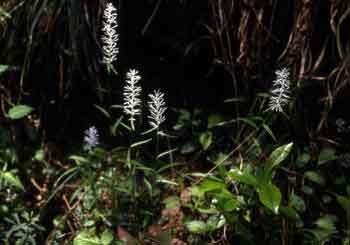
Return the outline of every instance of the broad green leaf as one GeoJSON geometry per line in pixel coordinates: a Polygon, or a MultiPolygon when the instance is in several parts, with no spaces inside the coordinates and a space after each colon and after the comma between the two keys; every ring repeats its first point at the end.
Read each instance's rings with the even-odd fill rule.
{"type": "Polygon", "coordinates": [[[208,149],[212,143],[213,135],[210,131],[206,132],[205,132],[201,134],[200,133],[199,140],[199,141],[204,151],[208,149]]]}
{"type": "Polygon", "coordinates": [[[319,173],[314,171],[308,171],[305,174],[304,173],[305,177],[311,181],[316,183],[320,185],[325,185],[325,180],[323,176],[319,173]]]}
{"type": "Polygon", "coordinates": [[[108,245],[112,244],[114,238],[113,235],[112,231],[106,229],[101,235],[100,241],[101,243],[101,245],[108,245]]]}
{"type": "Polygon", "coordinates": [[[297,221],[301,220],[301,219],[299,215],[293,208],[284,206],[280,206],[280,213],[282,214],[286,217],[292,220],[297,221]]]}
{"type": "Polygon", "coordinates": [[[336,194],[334,194],[338,203],[344,210],[344,211],[349,212],[350,212],[350,199],[344,196],[336,194]]]}
{"type": "Polygon", "coordinates": [[[276,214],[278,214],[281,201],[282,197],[279,188],[274,185],[270,183],[265,183],[267,184],[260,184],[258,191],[260,201],[268,208],[276,214]]]}
{"type": "Polygon", "coordinates": [[[231,212],[238,209],[240,205],[240,204],[232,195],[232,198],[218,198],[218,206],[225,212],[231,212]]]}
{"type": "Polygon", "coordinates": [[[322,149],[319,155],[318,160],[318,164],[321,165],[325,163],[330,161],[338,159],[337,158],[337,156],[335,154],[335,149],[331,148],[326,148],[322,149]]]}
{"type": "Polygon", "coordinates": [[[290,143],[279,147],[272,152],[269,157],[267,161],[264,170],[266,178],[267,177],[270,175],[271,175],[273,168],[279,165],[289,154],[292,148],[293,144],[294,143],[290,143]]]}
{"type": "Polygon", "coordinates": [[[252,175],[252,174],[245,170],[242,171],[238,169],[232,169],[228,172],[228,176],[232,178],[236,181],[240,183],[249,185],[254,186],[256,187],[258,184],[258,182],[255,176],[252,175]]]}
{"type": "Polygon", "coordinates": [[[206,233],[208,229],[207,228],[207,224],[205,222],[201,221],[190,221],[185,223],[186,228],[192,233],[197,234],[204,234],[206,233]]]}
{"type": "Polygon", "coordinates": [[[75,237],[73,241],[73,245],[101,245],[101,242],[99,238],[95,235],[90,234],[86,231],[80,231],[76,237],[75,237]]]}
{"type": "Polygon", "coordinates": [[[306,205],[304,200],[299,196],[293,193],[290,196],[290,205],[298,211],[301,212],[305,212],[306,208],[306,205]]]}
{"type": "Polygon", "coordinates": [[[25,105],[16,105],[10,109],[8,113],[8,117],[13,120],[19,119],[24,117],[31,113],[33,110],[33,108],[29,106],[25,105]]]}
{"type": "Polygon", "coordinates": [[[224,216],[222,215],[211,215],[206,222],[208,231],[214,231],[221,228],[226,224],[226,220],[224,216]]]}
{"type": "Polygon", "coordinates": [[[319,218],[315,223],[319,228],[330,231],[332,233],[337,230],[336,229],[335,223],[337,219],[336,216],[330,215],[327,214],[322,217],[319,218]]]}
{"type": "Polygon", "coordinates": [[[208,129],[210,129],[216,126],[218,126],[219,123],[223,121],[223,117],[221,115],[217,114],[211,114],[208,118],[208,129]]]}
{"type": "Polygon", "coordinates": [[[22,190],[24,190],[24,187],[20,180],[17,176],[10,172],[4,172],[0,171],[0,178],[4,179],[7,183],[18,188],[22,190]]]}
{"type": "Polygon", "coordinates": [[[33,159],[40,162],[41,160],[42,162],[45,158],[45,153],[43,149],[40,149],[36,151],[34,156],[33,159]]]}
{"type": "Polygon", "coordinates": [[[219,190],[221,191],[221,190],[226,188],[225,184],[223,183],[211,180],[205,180],[200,186],[200,191],[205,192],[207,192],[219,190]]]}

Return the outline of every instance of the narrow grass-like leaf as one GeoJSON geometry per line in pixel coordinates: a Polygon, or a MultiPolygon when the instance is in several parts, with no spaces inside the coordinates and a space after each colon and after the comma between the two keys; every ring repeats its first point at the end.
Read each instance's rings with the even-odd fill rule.
{"type": "Polygon", "coordinates": [[[106,112],[108,111],[106,110],[102,107],[98,105],[95,104],[95,106],[94,104],[95,108],[99,110],[105,117],[109,119],[110,117],[111,119],[111,117],[110,113],[106,112]]]}
{"type": "Polygon", "coordinates": [[[156,159],[160,159],[162,157],[170,154],[178,150],[178,148],[173,148],[175,149],[171,149],[167,151],[163,152],[158,155],[157,155],[156,159]]]}
{"type": "Polygon", "coordinates": [[[140,146],[149,142],[152,141],[152,138],[149,138],[149,139],[141,141],[134,143],[130,146],[130,148],[134,148],[140,146]]]}

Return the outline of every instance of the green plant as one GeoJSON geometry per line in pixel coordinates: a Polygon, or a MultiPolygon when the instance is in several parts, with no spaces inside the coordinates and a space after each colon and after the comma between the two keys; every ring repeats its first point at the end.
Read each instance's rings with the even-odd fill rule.
{"type": "Polygon", "coordinates": [[[11,218],[6,218],[4,219],[10,227],[6,233],[6,237],[5,242],[7,244],[14,244],[19,245],[30,244],[34,245],[39,244],[38,241],[41,233],[45,231],[44,227],[39,224],[39,217],[32,212],[23,211],[20,215],[18,214],[13,214],[11,218]]]}

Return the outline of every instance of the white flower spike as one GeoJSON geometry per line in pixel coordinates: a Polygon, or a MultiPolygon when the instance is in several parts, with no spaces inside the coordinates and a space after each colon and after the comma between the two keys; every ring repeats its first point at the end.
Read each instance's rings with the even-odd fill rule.
{"type": "Polygon", "coordinates": [[[85,146],[84,144],[84,149],[89,150],[90,150],[95,147],[99,144],[99,134],[97,128],[96,129],[95,125],[84,131],[85,137],[84,135],[84,140],[85,146]]]}
{"type": "Polygon", "coordinates": [[[125,84],[124,89],[123,95],[124,97],[123,109],[125,114],[129,115],[129,120],[131,124],[132,130],[134,130],[134,124],[135,118],[136,116],[141,114],[141,102],[140,95],[141,97],[142,88],[138,84],[141,78],[137,70],[131,69],[127,74],[126,86],[125,84]]]}
{"type": "Polygon", "coordinates": [[[160,125],[164,122],[166,118],[165,117],[166,106],[164,98],[164,94],[158,90],[154,90],[153,94],[149,95],[150,100],[148,104],[150,115],[148,116],[149,120],[149,124],[154,128],[159,128],[160,125]]]}
{"type": "Polygon", "coordinates": [[[290,73],[288,69],[284,68],[275,72],[277,78],[273,81],[273,85],[271,91],[271,95],[269,103],[269,107],[268,110],[279,112],[283,112],[283,107],[289,103],[290,99],[289,92],[290,86],[290,73]]]}
{"type": "Polygon", "coordinates": [[[118,28],[117,15],[117,10],[112,3],[107,3],[103,16],[103,22],[102,33],[103,31],[102,40],[103,44],[102,48],[103,54],[103,62],[107,64],[107,66],[111,66],[112,62],[114,62],[117,58],[119,51],[118,43],[119,37],[116,29],[118,28]]]}

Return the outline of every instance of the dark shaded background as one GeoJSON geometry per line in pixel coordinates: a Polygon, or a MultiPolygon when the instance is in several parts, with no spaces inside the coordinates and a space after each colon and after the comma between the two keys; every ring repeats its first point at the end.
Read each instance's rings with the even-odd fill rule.
{"type": "Polygon", "coordinates": [[[94,103],[106,107],[121,102],[121,92],[125,75],[129,68],[138,68],[143,76],[142,84],[146,93],[158,87],[167,94],[169,107],[204,108],[208,111],[222,112],[233,117],[258,112],[250,109],[257,92],[267,92],[274,77],[274,71],[281,67],[289,67],[292,73],[296,102],[295,110],[299,112],[302,131],[317,134],[327,127],[330,117],[349,117],[346,108],[348,89],[349,38],[348,34],[349,20],[347,12],[350,7],[348,1],[295,0],[203,0],[199,1],[141,0],[111,1],[119,8],[120,42],[120,56],[116,64],[119,75],[108,75],[101,62],[100,40],[101,20],[105,1],[58,1],[40,0],[22,2],[11,0],[2,2],[2,7],[11,12],[12,19],[2,20],[1,63],[15,65],[19,70],[2,75],[2,95],[3,107],[8,107],[12,104],[26,103],[35,107],[46,139],[58,141],[71,137],[80,137],[82,130],[92,124],[106,123],[94,107],[94,103]],[[243,98],[244,102],[238,107],[222,102],[231,97],[243,98]]]}

